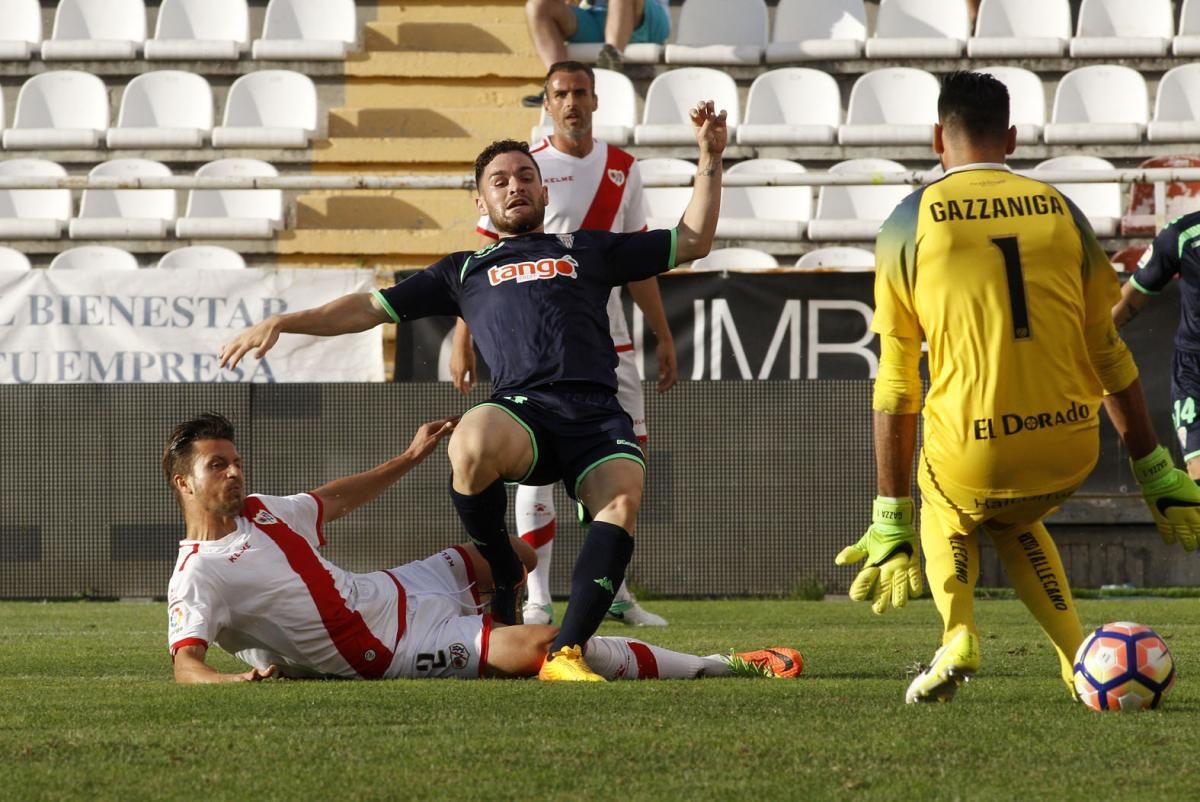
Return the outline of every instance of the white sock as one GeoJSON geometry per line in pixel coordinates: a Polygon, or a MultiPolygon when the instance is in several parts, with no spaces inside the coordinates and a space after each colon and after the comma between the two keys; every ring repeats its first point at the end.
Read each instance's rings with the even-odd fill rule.
{"type": "Polygon", "coordinates": [[[718,657],[703,657],[672,651],[637,640],[617,637],[595,636],[588,641],[585,658],[592,670],[609,680],[626,679],[688,679],[709,676],[727,676],[731,673],[728,664],[718,657]]]}
{"type": "Polygon", "coordinates": [[[515,500],[515,512],[518,535],[535,549],[538,563],[536,568],[528,574],[527,595],[529,603],[548,604],[552,601],[549,588],[550,566],[556,525],[553,495],[553,485],[539,486],[519,485],[515,500]]]}

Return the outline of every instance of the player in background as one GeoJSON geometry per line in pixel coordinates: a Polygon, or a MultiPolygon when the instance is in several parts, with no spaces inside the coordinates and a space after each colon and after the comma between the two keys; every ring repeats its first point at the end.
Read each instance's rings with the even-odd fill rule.
{"type": "Polygon", "coordinates": [[[1138,268],[1122,288],[1121,298],[1111,311],[1118,329],[1134,318],[1149,301],[1166,287],[1173,277],[1178,276],[1181,299],[1179,324],[1174,340],[1171,393],[1173,425],[1177,432],[1189,476],[1200,480],[1200,384],[1200,257],[1194,247],[1200,243],[1200,211],[1180,216],[1159,232],[1138,263],[1138,268]]]}
{"type": "MultiPolygon", "coordinates": [[[[361,678],[480,677],[532,676],[538,672],[557,630],[549,626],[505,626],[478,612],[492,582],[488,563],[473,545],[454,546],[427,559],[386,570],[352,574],[323,559],[318,549],[325,544],[324,526],[380,495],[431,454],[455,426],[455,418],[422,424],[405,453],[367,471],[331,481],[312,491],[289,496],[245,495],[245,467],[235,444],[233,426],[220,415],[206,413],[177,425],[165,444],[162,465],[167,480],[181,508],[186,529],[168,591],[168,638],[177,683],[256,681],[276,676],[361,678]],[[222,673],[206,663],[207,650],[215,643],[252,667],[244,673],[222,673]]],[[[586,645],[588,660],[605,679],[688,678],[707,676],[798,676],[803,662],[796,650],[779,647],[738,654],[697,657],[622,638],[594,637],[586,645]]],[[[529,547],[514,539],[525,565],[532,567],[536,559],[529,547]]]]}
{"type": "Polygon", "coordinates": [[[927,340],[930,388],[923,402],[924,438],[917,469],[922,496],[920,528],[928,581],[944,625],[941,648],[906,690],[906,702],[945,701],[980,668],[980,644],[973,613],[973,595],[979,572],[979,537],[990,534],[1011,583],[1058,651],[1063,679],[1071,688],[1072,660],[1083,635],[1063,564],[1042,520],[1077,489],[1097,463],[1101,401],[1132,457],[1132,467],[1163,538],[1194,549],[1200,526],[1200,491],[1157,442],[1133,359],[1114,328],[1110,311],[1119,294],[1116,275],[1083,214],[1053,186],[1013,174],[1003,163],[1015,147],[1016,129],[1009,127],[1009,96],[1003,84],[986,73],[956,72],[943,79],[933,143],[947,174],[904,199],[884,224],[877,239],[874,329],[882,340],[873,404],[878,492],[868,533],[837,556],[839,565],[868,560],[850,587],[854,600],[871,599],[878,614],[922,591],[910,485],[922,389],[918,371],[922,339],[927,340]]]}
{"type": "Polygon", "coordinates": [[[491,610],[505,623],[515,623],[517,591],[525,573],[506,533],[507,481],[540,485],[559,480],[593,517],[572,576],[570,604],[539,677],[548,680],[589,680],[593,676],[580,650],[605,618],[629,561],[644,482],[644,461],[629,417],[616,400],[616,357],[608,331],[607,303],[612,287],[647,278],[709,253],[720,208],[722,156],[727,142],[726,114],[707,101],[689,110],[701,156],[690,201],[676,228],[626,234],[590,231],[551,235],[542,232],[547,193],[526,143],[507,140],[493,143],[476,158],[477,210],[487,213],[501,235],[496,243],[478,251],[453,253],[388,290],[348,295],[317,308],[272,316],[241,333],[222,348],[220,365],[233,367],[251,350],[261,359],[284,333],[332,336],[433,315],[456,315],[466,319],[493,374],[493,396],[465,413],[450,442],[451,498],[469,537],[488,561],[495,583],[491,610]]]}
{"type": "MultiPolygon", "coordinates": [[[[598,106],[593,69],[579,62],[567,61],[551,65],[545,80],[545,107],[554,124],[553,135],[530,149],[549,193],[544,228],[549,233],[564,234],[584,229],[631,233],[646,230],[642,180],[634,157],[623,150],[592,138],[592,116],[598,106]]],[[[518,533],[538,554],[538,567],[530,572],[523,615],[525,623],[552,623],[553,613],[549,584],[551,558],[556,527],[553,484],[539,487],[519,485],[514,500],[518,533]]],[[[608,301],[609,332],[618,356],[618,402],[631,416],[639,444],[647,452],[647,430],[644,399],[633,346],[620,300],[620,288],[613,288],[608,301]]],[[[629,293],[642,310],[657,340],[658,392],[665,392],[677,382],[676,355],[656,277],[628,283],[629,293]]],[[[450,365],[451,379],[460,391],[468,394],[475,381],[475,354],[468,326],[460,319],[456,328],[450,365]]],[[[667,620],[642,608],[624,582],[618,589],[608,617],[638,626],[666,626],[667,620]]],[[[482,216],[476,229],[488,246],[499,236],[487,215],[482,216]]]]}

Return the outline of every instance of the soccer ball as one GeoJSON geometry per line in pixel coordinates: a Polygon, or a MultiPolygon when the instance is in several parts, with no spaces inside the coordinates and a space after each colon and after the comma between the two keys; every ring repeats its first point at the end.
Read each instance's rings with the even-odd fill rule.
{"type": "Polygon", "coordinates": [[[1085,639],[1076,654],[1074,664],[1074,686],[1082,702],[1096,711],[1132,711],[1158,707],[1175,682],[1175,670],[1173,657],[1163,640],[1150,627],[1128,622],[1116,622],[1103,625],[1085,639]]]}

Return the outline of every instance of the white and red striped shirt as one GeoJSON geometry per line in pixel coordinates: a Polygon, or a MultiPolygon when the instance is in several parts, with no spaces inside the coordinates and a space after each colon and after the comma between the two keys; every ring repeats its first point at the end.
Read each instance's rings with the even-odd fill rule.
{"type": "Polygon", "coordinates": [[[171,653],[186,645],[215,643],[248,664],[261,667],[274,663],[289,676],[391,677],[392,660],[405,630],[406,598],[398,581],[386,571],[361,574],[345,571],[321,557],[316,548],[323,545],[321,501],[312,494],[285,496],[248,495],[234,532],[216,541],[182,541],[168,591],[168,637],[171,653]]]}
{"type": "MultiPolygon", "coordinates": [[[[647,225],[640,172],[634,156],[619,148],[596,140],[590,153],[582,159],[556,150],[548,138],[532,148],[531,152],[538,165],[549,197],[544,226],[546,233],[563,234],[585,229],[624,233],[644,230],[647,225]]],[[[618,351],[632,350],[632,344],[617,288],[613,290],[608,303],[611,336],[618,351]]],[[[477,224],[477,233],[493,238],[497,236],[490,219],[485,214],[477,224]]]]}

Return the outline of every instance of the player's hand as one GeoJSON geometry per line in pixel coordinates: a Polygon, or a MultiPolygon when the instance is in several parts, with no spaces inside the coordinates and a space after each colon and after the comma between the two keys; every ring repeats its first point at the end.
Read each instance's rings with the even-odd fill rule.
{"type": "Polygon", "coordinates": [[[670,389],[678,382],[678,369],[676,352],[673,340],[664,341],[660,339],[656,347],[656,357],[658,368],[658,381],[656,389],[659,394],[664,393],[670,389]]]}
{"type": "Polygon", "coordinates": [[[468,395],[475,383],[476,369],[476,356],[470,337],[460,338],[456,333],[452,344],[449,365],[450,378],[453,385],[463,395],[468,395]]]}
{"type": "Polygon", "coordinates": [[[254,357],[261,360],[274,345],[282,332],[282,318],[278,315],[274,315],[247,329],[222,347],[220,355],[220,367],[234,369],[246,353],[254,349],[254,357]]]}
{"type": "Polygon", "coordinates": [[[418,463],[422,461],[432,453],[440,441],[452,433],[459,420],[458,416],[423,423],[418,429],[406,453],[418,463]]]}
{"type": "Polygon", "coordinates": [[[271,664],[265,669],[253,668],[249,671],[239,675],[239,681],[255,682],[273,678],[278,676],[279,670],[277,665],[271,664]]]}
{"type": "Polygon", "coordinates": [[[882,614],[890,607],[904,607],[910,597],[921,596],[923,588],[916,534],[913,524],[913,502],[911,498],[876,497],[873,506],[872,525],[857,543],[842,550],[834,560],[839,565],[848,565],[867,559],[866,564],[854,579],[849,592],[850,598],[856,601],[872,599],[872,610],[877,614],[882,614]]]}
{"type": "Polygon", "coordinates": [[[726,148],[728,132],[726,123],[727,113],[723,110],[718,114],[715,110],[713,101],[703,101],[696,104],[689,112],[689,117],[695,129],[695,135],[702,155],[715,156],[720,156],[726,148]]]}
{"type": "Polygon", "coordinates": [[[1195,550],[1200,536],[1200,487],[1182,470],[1176,468],[1167,449],[1160,445],[1150,454],[1138,460],[1130,460],[1133,472],[1142,489],[1143,496],[1151,512],[1156,526],[1165,543],[1172,544],[1179,542],[1187,552],[1195,550]]]}

